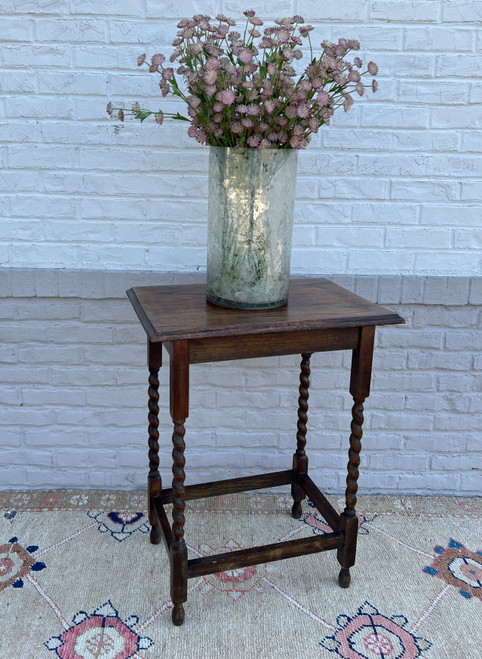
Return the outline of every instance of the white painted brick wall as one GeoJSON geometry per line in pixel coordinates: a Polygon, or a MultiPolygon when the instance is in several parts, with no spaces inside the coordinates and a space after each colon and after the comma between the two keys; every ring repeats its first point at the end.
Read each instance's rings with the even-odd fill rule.
{"type": "MultiPolygon", "coordinates": [[[[117,130],[104,111],[108,99],[125,104],[137,99],[156,105],[161,102],[154,77],[136,68],[137,54],[168,51],[180,17],[198,12],[214,14],[221,11],[239,18],[246,4],[236,0],[117,1],[68,0],[0,0],[0,266],[17,267],[143,270],[189,272],[204,268],[206,256],[207,151],[188,138],[184,126],[129,123],[117,130]]],[[[350,113],[338,115],[331,126],[323,129],[306,151],[300,154],[293,259],[294,273],[328,273],[481,275],[482,123],[482,2],[459,0],[328,0],[261,0],[250,3],[265,18],[301,13],[315,28],[315,42],[345,36],[361,40],[363,60],[374,59],[380,66],[380,88],[377,95],[359,100],[350,113]]]]}
{"type": "MultiPolygon", "coordinates": [[[[144,488],[147,474],[147,377],[145,335],[124,293],[131,286],[199,280],[200,275],[21,269],[0,269],[0,488],[144,488]]],[[[371,394],[366,402],[360,492],[478,495],[481,491],[482,443],[480,430],[482,422],[482,277],[338,276],[336,282],[403,315],[407,325],[378,328],[371,394]]],[[[186,426],[188,482],[193,482],[289,468],[295,445],[299,375],[299,356],[191,366],[190,414],[186,426]]],[[[328,492],[344,491],[352,401],[348,393],[350,354],[345,351],[313,355],[307,446],[313,478],[328,492]]],[[[166,483],[170,483],[172,425],[168,411],[168,358],[160,371],[161,472],[166,483]]]]}

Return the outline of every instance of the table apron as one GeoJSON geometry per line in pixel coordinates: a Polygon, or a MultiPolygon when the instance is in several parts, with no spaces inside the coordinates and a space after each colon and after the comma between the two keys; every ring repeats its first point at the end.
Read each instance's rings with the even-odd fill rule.
{"type": "MultiPolygon", "coordinates": [[[[355,349],[359,346],[360,338],[360,328],[356,326],[338,328],[305,330],[294,330],[290,331],[261,333],[246,335],[234,335],[211,337],[198,339],[192,338],[188,340],[189,346],[189,364],[242,359],[337,350],[350,350],[355,349]]],[[[173,342],[164,342],[164,346],[171,355],[173,342]]]]}

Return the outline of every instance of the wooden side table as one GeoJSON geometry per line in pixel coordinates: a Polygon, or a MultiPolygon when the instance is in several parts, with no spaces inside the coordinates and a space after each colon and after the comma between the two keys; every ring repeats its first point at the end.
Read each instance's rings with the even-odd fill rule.
{"type": "Polygon", "coordinates": [[[157,544],[163,539],[170,558],[171,576],[172,621],[179,626],[185,621],[183,604],[187,599],[187,580],[193,577],[336,548],[341,569],[338,578],[339,586],[346,588],[350,582],[350,569],[355,563],[357,534],[356,499],[363,419],[363,404],[369,393],[375,329],[377,325],[397,324],[405,322],[399,315],[353,294],[324,278],[291,280],[288,305],[277,309],[260,311],[226,309],[207,303],[205,285],[181,285],[138,287],[130,289],[127,294],[148,337],[149,399],[149,453],[148,504],[152,543],[157,544]],[[292,468],[278,472],[185,486],[184,425],[189,412],[189,364],[290,354],[301,353],[297,439],[292,468]],[[291,484],[293,518],[301,518],[301,502],[307,495],[334,532],[201,558],[189,559],[184,538],[185,500],[278,486],[291,484]],[[350,389],[353,400],[345,510],[340,514],[335,510],[308,475],[308,459],[305,453],[311,354],[315,352],[352,349],[350,389]],[[174,426],[172,441],[173,476],[172,487],[163,489],[159,472],[158,393],[162,343],[166,347],[170,360],[170,412],[174,426]],[[163,505],[173,502],[172,528],[163,505]]]}

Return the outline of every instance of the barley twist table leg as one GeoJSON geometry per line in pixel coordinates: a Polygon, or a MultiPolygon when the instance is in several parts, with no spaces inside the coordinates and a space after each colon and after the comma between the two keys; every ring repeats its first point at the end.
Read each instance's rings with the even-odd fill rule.
{"type": "MultiPolygon", "coordinates": [[[[308,410],[308,403],[310,379],[310,361],[311,353],[304,353],[302,356],[299,388],[297,434],[297,449],[293,457],[293,470],[300,476],[307,473],[308,469],[308,458],[305,451],[307,428],[306,426],[308,418],[307,414],[308,410]]],[[[292,508],[292,515],[295,519],[299,519],[302,514],[302,510],[301,501],[306,497],[305,493],[299,482],[292,482],[291,492],[294,502],[292,508]]]]}
{"type": "Polygon", "coordinates": [[[172,543],[170,551],[171,571],[171,598],[173,603],[172,620],[175,625],[182,625],[185,616],[183,604],[187,599],[188,562],[186,545],[184,540],[185,510],[185,472],[184,443],[185,429],[184,425],[189,412],[189,345],[187,341],[177,341],[170,344],[170,413],[174,428],[172,437],[173,449],[172,454],[173,464],[172,468],[173,476],[172,486],[173,492],[173,508],[172,543]]]}
{"type": "Polygon", "coordinates": [[[339,550],[338,560],[342,566],[340,571],[338,581],[340,586],[346,588],[350,586],[350,574],[349,569],[354,563],[356,547],[357,532],[358,522],[355,508],[357,500],[356,494],[358,489],[358,483],[360,458],[363,418],[363,405],[364,399],[356,399],[352,408],[352,416],[350,442],[350,446],[348,454],[349,458],[347,467],[348,473],[346,480],[346,505],[340,520],[341,529],[345,532],[345,535],[348,540],[348,551],[346,546],[342,551],[339,550]]]}
{"type": "Polygon", "coordinates": [[[337,557],[341,567],[338,580],[340,586],[345,588],[350,585],[350,569],[355,563],[358,528],[358,521],[355,508],[357,499],[358,481],[359,472],[363,417],[363,403],[369,395],[375,331],[375,326],[366,326],[361,328],[358,348],[353,350],[350,385],[350,392],[354,401],[352,409],[352,416],[348,468],[345,493],[346,503],[344,511],[340,517],[340,529],[344,535],[344,545],[338,549],[337,557]]]}
{"type": "Polygon", "coordinates": [[[158,416],[159,412],[159,408],[158,404],[159,398],[158,388],[159,390],[158,368],[150,368],[148,395],[149,397],[148,406],[149,412],[148,417],[149,423],[148,430],[149,438],[148,442],[149,450],[148,454],[149,460],[148,491],[148,505],[149,521],[151,525],[150,539],[152,544],[157,544],[160,542],[161,534],[157,515],[151,504],[151,497],[156,496],[160,496],[162,488],[162,483],[159,471],[159,434],[158,430],[159,422],[158,416]]]}
{"type": "Polygon", "coordinates": [[[171,595],[174,606],[172,614],[173,623],[180,626],[183,622],[185,615],[183,605],[187,598],[187,550],[184,538],[185,510],[185,490],[184,486],[185,476],[184,468],[185,464],[184,452],[185,448],[184,435],[185,435],[184,420],[174,420],[174,430],[172,438],[173,446],[173,469],[173,509],[172,513],[173,521],[172,531],[173,535],[171,577],[171,595]]]}
{"type": "Polygon", "coordinates": [[[358,488],[359,469],[360,459],[359,455],[361,450],[362,426],[364,420],[363,411],[363,405],[364,399],[356,400],[352,408],[352,416],[350,442],[348,469],[348,475],[346,481],[347,486],[346,493],[346,504],[345,513],[348,518],[356,517],[355,508],[357,500],[356,495],[358,488]]]}

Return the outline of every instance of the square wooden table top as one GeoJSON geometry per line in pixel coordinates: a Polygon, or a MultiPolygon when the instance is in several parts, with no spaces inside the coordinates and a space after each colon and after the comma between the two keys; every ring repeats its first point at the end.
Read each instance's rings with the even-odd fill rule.
{"type": "Polygon", "coordinates": [[[198,284],[134,287],[128,290],[127,294],[150,341],[157,342],[202,338],[316,329],[372,326],[405,323],[399,315],[350,292],[325,278],[291,279],[288,303],[282,307],[266,310],[244,310],[223,308],[206,301],[206,284],[198,284]]]}

